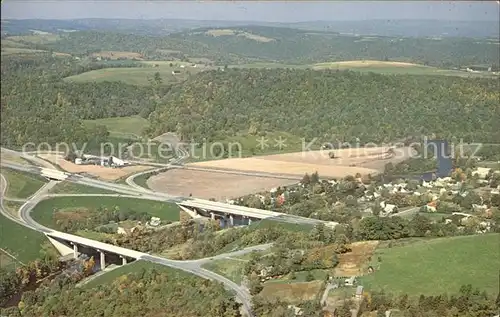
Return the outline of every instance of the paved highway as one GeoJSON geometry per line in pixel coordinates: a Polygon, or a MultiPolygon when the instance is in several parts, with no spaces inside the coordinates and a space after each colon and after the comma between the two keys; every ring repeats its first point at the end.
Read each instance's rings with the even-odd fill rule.
{"type": "MultiPolygon", "coordinates": [[[[160,257],[131,250],[127,253],[133,254],[138,259],[148,261],[182,270],[207,279],[216,280],[235,292],[237,298],[242,304],[244,310],[248,316],[253,316],[251,305],[251,297],[247,290],[228,279],[222,276],[201,267],[201,265],[213,259],[220,259],[232,256],[236,256],[251,252],[255,250],[264,250],[272,246],[270,245],[256,246],[234,252],[223,254],[209,258],[196,260],[182,261],[171,260],[160,257]]],[[[45,198],[50,196],[49,191],[59,182],[55,181],[48,182],[23,204],[19,210],[19,218],[15,218],[6,211],[3,205],[3,199],[7,186],[7,181],[0,173],[1,180],[0,212],[7,218],[31,229],[53,236],[60,236],[64,238],[67,236],[72,240],[72,235],[57,232],[40,224],[33,220],[30,214],[35,205],[45,198]]],[[[89,246],[100,244],[104,245],[102,243],[88,239],[81,239],[90,241],[89,246]]],[[[108,196],[103,193],[98,196],[108,196]]],[[[96,195],[87,195],[91,197],[96,195]]],[[[83,194],[81,196],[88,196],[83,194]]]]}

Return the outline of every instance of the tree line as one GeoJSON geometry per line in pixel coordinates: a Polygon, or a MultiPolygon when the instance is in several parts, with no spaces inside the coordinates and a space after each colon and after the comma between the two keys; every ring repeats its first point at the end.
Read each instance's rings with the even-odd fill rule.
{"type": "Polygon", "coordinates": [[[93,119],[139,115],[146,117],[153,111],[159,98],[169,90],[169,86],[142,87],[116,82],[92,83],[75,83],[62,81],[64,77],[95,69],[102,68],[102,65],[91,64],[84,66],[70,59],[47,56],[2,56],[1,73],[3,79],[1,85],[1,145],[13,147],[20,146],[28,142],[54,144],[58,142],[76,143],[91,142],[97,143],[105,142],[108,137],[108,132],[104,126],[93,126],[83,123],[83,119],[93,119]]]}
{"type": "Polygon", "coordinates": [[[141,53],[145,58],[152,60],[163,60],[174,57],[181,58],[192,56],[207,58],[221,65],[225,63],[251,63],[257,61],[267,61],[297,64],[367,59],[376,60],[394,60],[450,68],[454,67],[463,68],[470,65],[486,65],[498,67],[498,46],[486,41],[464,38],[444,38],[439,40],[420,38],[374,37],[340,35],[335,32],[315,32],[286,28],[258,26],[232,27],[234,35],[214,36],[206,32],[214,29],[205,28],[169,34],[165,36],[134,34],[127,34],[123,32],[83,31],[61,34],[59,40],[43,44],[23,43],[31,48],[82,55],[102,51],[128,51],[141,53]]]}
{"type": "Polygon", "coordinates": [[[81,317],[94,316],[110,317],[115,316],[155,316],[218,317],[222,316],[233,317],[241,316],[239,309],[241,304],[235,302],[233,294],[225,290],[221,284],[171,269],[167,270],[162,267],[148,267],[123,275],[109,283],[102,284],[94,288],[77,287],[76,285],[81,279],[76,279],[65,274],[60,274],[51,281],[46,281],[37,289],[24,292],[21,302],[16,306],[0,310],[0,314],[12,317],[67,316],[81,317]]]}
{"type": "Polygon", "coordinates": [[[500,121],[500,111],[497,105],[499,97],[496,81],[485,79],[468,79],[452,77],[392,76],[341,71],[290,70],[284,69],[229,69],[225,71],[211,71],[202,73],[173,90],[150,116],[151,126],[146,132],[150,136],[172,131],[186,139],[218,141],[224,137],[242,134],[258,135],[271,131],[284,131],[311,141],[315,138],[329,142],[348,143],[387,142],[411,136],[433,135],[437,139],[461,138],[465,141],[499,143],[500,137],[496,122],[500,121]]]}

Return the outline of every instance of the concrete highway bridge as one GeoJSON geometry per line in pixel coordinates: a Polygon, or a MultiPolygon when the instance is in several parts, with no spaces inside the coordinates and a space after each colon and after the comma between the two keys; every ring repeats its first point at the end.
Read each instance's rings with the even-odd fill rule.
{"type": "MultiPolygon", "coordinates": [[[[2,161],[0,166],[12,169],[40,175],[47,178],[49,182],[45,185],[19,209],[19,217],[15,217],[6,212],[3,207],[3,194],[0,203],[0,212],[6,217],[19,224],[45,234],[62,255],[77,257],[82,253],[96,255],[102,270],[106,267],[107,262],[121,264],[140,259],[183,270],[205,278],[219,281],[229,288],[236,292],[236,297],[241,301],[248,316],[253,316],[250,297],[247,291],[228,279],[208,270],[202,268],[199,261],[176,261],[113,245],[50,229],[39,224],[31,218],[30,212],[39,201],[50,196],[49,190],[60,181],[67,181],[87,186],[100,188],[118,193],[130,197],[175,203],[194,218],[204,217],[219,218],[229,221],[229,225],[242,224],[251,224],[252,221],[264,219],[272,219],[277,221],[300,224],[311,224],[324,223],[328,225],[336,225],[337,223],[295,216],[259,209],[194,198],[180,197],[127,185],[106,182],[80,175],[57,170],[49,163],[27,154],[6,150],[33,161],[45,167],[19,164],[7,161],[2,161]]],[[[2,181],[5,185],[2,191],[6,189],[6,180],[2,177],[2,181]]]]}
{"type": "Polygon", "coordinates": [[[9,162],[1,162],[1,166],[40,175],[52,180],[62,181],[64,180],[88,186],[100,188],[128,195],[133,195],[152,200],[171,202],[177,203],[181,209],[185,211],[193,218],[201,217],[222,218],[231,225],[238,224],[249,224],[253,221],[265,219],[272,219],[277,221],[301,224],[312,224],[323,223],[329,226],[334,226],[339,223],[333,222],[329,222],[308,218],[289,215],[272,211],[241,206],[201,199],[186,197],[175,196],[164,193],[155,192],[147,189],[133,188],[127,185],[118,184],[105,182],[80,175],[61,171],[54,169],[22,165],[9,162]]]}

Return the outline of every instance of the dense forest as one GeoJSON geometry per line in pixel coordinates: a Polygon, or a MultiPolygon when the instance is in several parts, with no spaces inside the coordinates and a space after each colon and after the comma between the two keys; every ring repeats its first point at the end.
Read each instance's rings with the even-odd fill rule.
{"type": "Polygon", "coordinates": [[[241,316],[239,309],[240,304],[235,302],[232,295],[224,289],[222,285],[185,273],[174,270],[165,270],[162,266],[153,268],[142,269],[132,274],[124,275],[110,283],[103,284],[95,288],[76,287],[77,279],[66,274],[60,274],[53,281],[47,280],[37,289],[24,292],[21,301],[18,306],[0,310],[0,314],[12,317],[67,316],[75,317],[96,316],[110,317],[119,316],[157,316],[174,317],[181,316],[192,317],[196,316],[211,317],[234,317],[241,316]]]}
{"type": "Polygon", "coordinates": [[[498,124],[500,117],[498,81],[483,79],[474,80],[446,77],[404,76],[389,76],[351,72],[275,69],[271,70],[257,69],[229,69],[225,71],[203,72],[170,93],[165,104],[158,107],[150,116],[151,124],[149,136],[157,135],[169,131],[175,131],[184,138],[200,140],[204,138],[211,140],[224,135],[230,136],[240,133],[258,134],[269,131],[283,131],[309,139],[317,137],[333,142],[353,142],[358,138],[363,142],[384,142],[413,135],[432,135],[439,138],[479,142],[500,143],[498,124]]]}
{"type": "Polygon", "coordinates": [[[91,64],[83,65],[66,58],[46,56],[13,56],[2,57],[1,75],[3,79],[1,85],[1,144],[5,146],[20,146],[28,142],[53,144],[57,142],[85,142],[93,140],[98,143],[106,140],[107,134],[105,127],[94,127],[84,126],[82,120],[87,119],[128,116],[137,114],[147,117],[154,108],[159,95],[163,95],[169,90],[168,86],[141,87],[128,85],[119,82],[89,83],[72,83],[61,81],[64,77],[104,67],[98,64],[91,64]]]}
{"type": "Polygon", "coordinates": [[[219,29],[203,28],[161,36],[157,36],[97,31],[84,31],[61,34],[61,39],[52,43],[29,45],[34,48],[74,54],[86,54],[99,51],[128,51],[142,53],[147,59],[161,59],[174,52],[191,57],[205,57],[220,64],[227,63],[245,63],[255,61],[276,61],[296,64],[364,59],[404,61],[447,68],[481,64],[498,65],[499,48],[485,40],[462,38],[444,38],[440,39],[422,38],[342,35],[332,31],[312,31],[278,27],[256,26],[232,27],[228,33],[227,29],[222,29],[222,36],[214,36],[210,33],[219,29]]]}
{"type": "Polygon", "coordinates": [[[119,83],[69,83],[62,81],[62,77],[102,67],[99,63],[83,65],[69,59],[46,56],[11,56],[2,58],[2,128],[1,144],[8,146],[19,146],[27,142],[77,142],[107,140],[106,128],[83,126],[82,120],[139,114],[150,119],[151,125],[145,135],[153,137],[165,132],[174,131],[185,139],[214,141],[237,135],[257,135],[268,132],[281,131],[311,140],[316,137],[329,142],[355,142],[358,137],[361,142],[386,142],[410,136],[426,135],[453,140],[493,143],[500,143],[500,132],[497,125],[500,120],[498,82],[487,79],[466,79],[451,77],[391,76],[350,72],[276,69],[232,69],[203,72],[183,83],[173,86],[152,84],[146,88],[119,83]]]}

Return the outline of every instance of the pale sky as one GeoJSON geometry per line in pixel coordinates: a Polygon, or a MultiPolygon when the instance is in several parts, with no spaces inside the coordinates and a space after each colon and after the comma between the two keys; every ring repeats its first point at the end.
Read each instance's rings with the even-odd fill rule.
{"type": "Polygon", "coordinates": [[[280,2],[270,1],[255,2],[251,1],[199,1],[122,1],[118,0],[110,1],[99,1],[55,0],[51,1],[37,0],[26,1],[12,0],[3,0],[1,11],[1,19],[67,19],[90,18],[171,19],[216,20],[282,22],[359,20],[378,19],[410,19],[498,21],[500,16],[499,5],[497,1],[379,1],[328,1],[320,2],[310,1],[298,2],[284,1],[280,2]]]}

